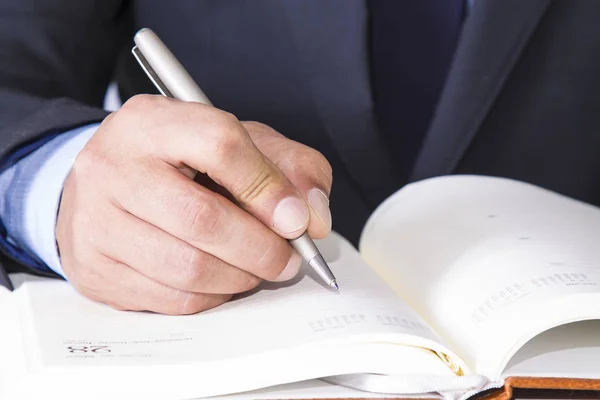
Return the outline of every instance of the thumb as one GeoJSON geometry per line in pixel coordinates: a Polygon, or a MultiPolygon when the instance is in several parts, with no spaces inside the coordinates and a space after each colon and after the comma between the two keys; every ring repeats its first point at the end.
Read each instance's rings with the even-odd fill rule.
{"type": "Polygon", "coordinates": [[[317,239],[325,237],[331,231],[332,219],[329,204],[329,196],[332,184],[332,169],[326,158],[316,150],[287,138],[266,125],[255,122],[242,122],[257,148],[277,167],[296,188],[309,206],[310,218],[308,229],[310,236],[317,239]]]}
{"type": "Polygon", "coordinates": [[[332,218],[329,206],[329,188],[323,190],[323,186],[317,183],[318,179],[312,179],[308,172],[298,173],[291,169],[283,172],[288,178],[298,189],[309,206],[310,216],[310,221],[308,229],[308,233],[312,238],[319,239],[326,237],[331,230],[332,224],[332,218]]]}

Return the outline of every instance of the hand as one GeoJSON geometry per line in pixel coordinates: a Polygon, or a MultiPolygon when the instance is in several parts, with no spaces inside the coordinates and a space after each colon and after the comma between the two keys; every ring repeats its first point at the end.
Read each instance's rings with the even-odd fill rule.
{"type": "Polygon", "coordinates": [[[65,276],[79,292],[92,299],[122,310],[146,310],[168,314],[191,314],[217,306],[229,300],[233,294],[249,290],[257,286],[261,280],[282,281],[294,278],[302,261],[284,238],[296,238],[306,230],[315,238],[322,238],[330,231],[331,220],[327,200],[332,178],[329,163],[317,151],[286,138],[265,125],[257,123],[241,123],[231,114],[197,103],[186,103],[158,96],[143,95],[132,98],[118,111],[108,116],[75,160],[73,167],[65,182],[55,231],[65,276]]]}

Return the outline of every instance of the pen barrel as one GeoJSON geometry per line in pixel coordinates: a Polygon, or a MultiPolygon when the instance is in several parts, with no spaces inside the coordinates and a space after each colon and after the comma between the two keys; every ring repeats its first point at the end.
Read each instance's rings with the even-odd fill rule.
{"type": "Polygon", "coordinates": [[[306,232],[299,237],[295,239],[290,239],[289,242],[292,246],[300,255],[304,260],[310,260],[316,256],[321,254],[312,240],[309,236],[307,232],[306,232]]]}
{"type": "Polygon", "coordinates": [[[164,43],[151,29],[143,28],[134,37],[135,44],[152,67],[154,71],[160,78],[162,82],[167,88],[174,98],[183,101],[198,102],[209,105],[213,105],[186,70],[164,43]]]}
{"type": "MultiPolygon", "coordinates": [[[[332,282],[335,282],[335,277],[327,265],[326,261],[324,259],[321,254],[317,255],[308,261],[309,266],[329,285],[332,286],[332,282]]],[[[338,288],[334,286],[336,289],[338,288]]]]}
{"type": "Polygon", "coordinates": [[[289,242],[292,246],[308,264],[312,269],[316,271],[319,276],[329,285],[333,282],[335,282],[335,277],[329,268],[327,263],[306,231],[303,235],[296,239],[289,240],[289,242]]]}

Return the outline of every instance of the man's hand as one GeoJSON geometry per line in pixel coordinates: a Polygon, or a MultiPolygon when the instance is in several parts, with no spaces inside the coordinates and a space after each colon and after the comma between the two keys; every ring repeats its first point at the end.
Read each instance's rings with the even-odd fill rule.
{"type": "Polygon", "coordinates": [[[332,179],[330,165],[319,152],[286,138],[263,124],[239,122],[232,114],[197,103],[186,103],[158,96],[143,95],[132,98],[122,108],[105,119],[98,130],[78,156],[65,182],[56,228],[57,240],[64,272],[74,287],[89,298],[126,310],[146,310],[169,314],[191,314],[217,306],[229,300],[233,294],[249,290],[257,286],[261,280],[282,281],[294,278],[302,261],[284,238],[295,238],[307,229],[314,238],[323,238],[329,231],[332,223],[327,201],[332,179]]]}

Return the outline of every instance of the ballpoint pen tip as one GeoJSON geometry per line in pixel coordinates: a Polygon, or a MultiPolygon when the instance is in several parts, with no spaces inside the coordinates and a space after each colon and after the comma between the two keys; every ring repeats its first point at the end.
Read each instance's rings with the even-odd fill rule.
{"type": "Polygon", "coordinates": [[[339,290],[339,287],[336,281],[335,280],[331,282],[330,285],[333,288],[337,290],[339,290]]]}

